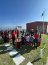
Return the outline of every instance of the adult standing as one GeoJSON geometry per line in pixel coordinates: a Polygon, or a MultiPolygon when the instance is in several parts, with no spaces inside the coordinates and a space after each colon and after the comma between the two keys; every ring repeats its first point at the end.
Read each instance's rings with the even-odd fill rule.
{"type": "Polygon", "coordinates": [[[16,34],[14,30],[13,29],[11,34],[12,36],[12,43],[15,47],[15,42],[16,34]]]}

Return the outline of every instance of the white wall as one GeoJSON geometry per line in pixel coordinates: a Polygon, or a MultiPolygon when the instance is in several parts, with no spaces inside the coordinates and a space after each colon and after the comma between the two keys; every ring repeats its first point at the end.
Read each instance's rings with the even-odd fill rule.
{"type": "Polygon", "coordinates": [[[47,34],[48,32],[48,23],[47,25],[47,34]]]}

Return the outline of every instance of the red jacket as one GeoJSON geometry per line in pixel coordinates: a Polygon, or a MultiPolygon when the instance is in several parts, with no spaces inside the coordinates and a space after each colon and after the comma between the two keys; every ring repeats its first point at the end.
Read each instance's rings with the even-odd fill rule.
{"type": "Polygon", "coordinates": [[[16,34],[15,32],[12,32],[12,38],[15,38],[16,34]]]}
{"type": "Polygon", "coordinates": [[[38,34],[34,34],[34,38],[37,39],[39,38],[39,35],[38,34]]]}

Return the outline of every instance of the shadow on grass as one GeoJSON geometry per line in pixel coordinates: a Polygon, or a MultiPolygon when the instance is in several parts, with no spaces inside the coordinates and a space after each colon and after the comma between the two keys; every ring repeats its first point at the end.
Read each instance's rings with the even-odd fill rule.
{"type": "Polygon", "coordinates": [[[0,45],[0,50],[6,50],[6,47],[2,45],[1,47],[0,45]]]}
{"type": "Polygon", "coordinates": [[[36,49],[34,47],[30,46],[28,46],[28,47],[24,45],[25,46],[23,46],[19,49],[16,50],[22,55],[26,53],[29,53],[30,51],[36,49]]]}
{"type": "Polygon", "coordinates": [[[41,58],[37,58],[39,59],[36,59],[30,63],[38,62],[37,61],[41,60],[41,58]]]}
{"type": "Polygon", "coordinates": [[[20,49],[14,47],[18,52],[18,53],[12,56],[9,57],[14,58],[15,57],[19,54],[24,55],[22,54],[28,53],[32,50],[36,49],[35,48],[31,46],[26,47],[24,44],[20,49]]]}
{"type": "Polygon", "coordinates": [[[12,56],[9,57],[13,58],[16,57],[19,53],[16,54],[12,56]]]}
{"type": "Polygon", "coordinates": [[[1,47],[0,45],[0,54],[4,54],[8,52],[10,52],[10,51],[5,49],[8,49],[6,47],[2,45],[1,47]]]}

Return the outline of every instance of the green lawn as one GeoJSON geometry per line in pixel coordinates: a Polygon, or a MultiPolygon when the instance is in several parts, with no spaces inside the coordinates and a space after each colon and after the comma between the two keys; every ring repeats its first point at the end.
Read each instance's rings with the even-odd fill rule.
{"type": "MultiPolygon", "coordinates": [[[[19,51],[17,48],[17,50],[21,55],[25,57],[25,60],[19,65],[26,65],[29,61],[35,65],[45,65],[46,63],[46,59],[48,55],[48,43],[46,43],[46,38],[47,39],[48,39],[48,35],[42,35],[42,40],[43,40],[41,44],[41,46],[36,49],[31,46],[29,47],[23,46],[19,51]],[[43,48],[45,49],[43,51],[43,57],[44,58],[40,59],[40,49],[43,48]],[[46,44],[46,47],[44,48],[44,45],[46,44]]],[[[0,50],[1,48],[0,53],[0,65],[15,65],[13,61],[12,62],[12,58],[11,58],[5,48],[3,52],[3,49],[0,45],[0,50]],[[5,60],[4,61],[4,59],[5,59],[5,60]]]]}
{"type": "Polygon", "coordinates": [[[46,43],[47,38],[48,40],[48,35],[44,35],[43,33],[42,38],[42,42],[40,47],[43,48],[46,43]]]}
{"type": "Polygon", "coordinates": [[[48,41],[47,40],[48,39],[48,35],[42,35],[42,42],[40,48],[42,48],[43,49],[43,58],[42,58],[43,64],[45,65],[46,64],[46,61],[48,56],[48,41]],[[43,48],[44,48],[44,49],[43,48]]]}
{"type": "Polygon", "coordinates": [[[6,52],[6,48],[4,46],[0,46],[0,65],[15,65],[13,62],[12,58],[10,58],[10,57],[7,51],[6,52]]]}
{"type": "Polygon", "coordinates": [[[46,40],[48,39],[48,35],[42,35],[42,41],[41,46],[36,49],[31,48],[33,47],[28,47],[28,49],[26,51],[24,46],[24,49],[22,49],[21,48],[20,53],[26,58],[24,62],[19,65],[26,65],[29,60],[31,62],[35,65],[45,65],[46,63],[47,58],[48,54],[48,41],[46,44],[46,40]],[[43,49],[44,47],[43,53],[43,57],[44,58],[40,59],[40,51],[41,47],[43,49]],[[44,49],[45,43],[46,45],[46,47],[44,49]]]}

